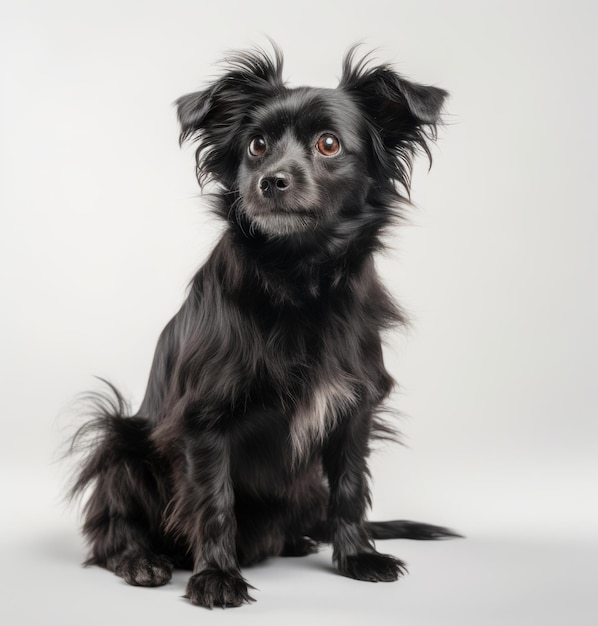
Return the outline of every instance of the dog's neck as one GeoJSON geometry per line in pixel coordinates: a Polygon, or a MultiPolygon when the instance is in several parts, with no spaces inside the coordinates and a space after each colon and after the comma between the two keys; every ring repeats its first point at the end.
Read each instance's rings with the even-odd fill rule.
{"type": "Polygon", "coordinates": [[[345,246],[344,250],[313,238],[301,241],[294,236],[289,242],[279,238],[269,238],[258,233],[250,236],[238,229],[228,228],[211,254],[209,262],[199,271],[198,275],[206,271],[215,272],[214,279],[221,285],[225,292],[245,298],[267,299],[275,306],[312,307],[319,300],[326,300],[338,294],[351,290],[351,285],[367,267],[373,263],[373,253],[366,245],[354,250],[358,242],[353,242],[350,247],[345,246]]]}

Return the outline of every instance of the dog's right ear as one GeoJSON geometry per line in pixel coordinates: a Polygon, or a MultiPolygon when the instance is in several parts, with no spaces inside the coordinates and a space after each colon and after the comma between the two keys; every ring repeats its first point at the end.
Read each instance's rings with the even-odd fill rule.
{"type": "Polygon", "coordinates": [[[434,137],[436,127],[441,121],[441,112],[448,93],[444,90],[437,87],[417,84],[409,81],[398,74],[388,65],[371,66],[367,55],[360,60],[356,60],[357,47],[353,47],[345,57],[340,87],[351,95],[379,133],[384,145],[390,149],[396,149],[400,146],[411,148],[418,145],[426,150],[425,141],[428,133],[434,137]]]}
{"type": "Polygon", "coordinates": [[[190,140],[197,140],[196,160],[198,181],[201,187],[211,179],[231,190],[235,184],[237,170],[243,147],[239,139],[243,131],[248,115],[255,106],[280,92],[284,87],[282,76],[283,59],[280,50],[272,43],[274,54],[272,59],[264,50],[258,49],[247,52],[232,53],[223,61],[228,71],[204,90],[181,97],[176,102],[180,127],[180,143],[190,140]]]}
{"type": "Polygon", "coordinates": [[[185,95],[176,100],[177,113],[180,127],[180,133],[179,140],[181,144],[196,133],[198,133],[202,127],[210,110],[212,102],[211,94],[211,90],[206,90],[185,95]]]}
{"type": "Polygon", "coordinates": [[[176,101],[177,110],[180,127],[180,142],[199,137],[207,131],[219,130],[220,134],[232,130],[241,123],[246,113],[258,102],[278,91],[284,86],[282,78],[283,57],[281,52],[276,45],[272,43],[274,54],[272,59],[264,50],[257,48],[251,51],[233,52],[226,57],[223,63],[228,70],[223,76],[210,85],[207,89],[183,96],[176,101]]]}

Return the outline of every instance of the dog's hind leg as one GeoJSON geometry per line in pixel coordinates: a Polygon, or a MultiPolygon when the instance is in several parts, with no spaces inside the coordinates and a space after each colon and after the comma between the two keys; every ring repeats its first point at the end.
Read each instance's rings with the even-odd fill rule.
{"type": "Polygon", "coordinates": [[[90,545],[90,556],[86,564],[96,564],[105,567],[124,579],[129,585],[156,586],[167,583],[171,578],[173,565],[165,555],[161,521],[165,497],[155,465],[157,461],[148,438],[149,427],[146,420],[135,417],[122,417],[123,402],[117,394],[117,403],[104,402],[98,418],[82,428],[76,439],[90,439],[87,456],[72,491],[73,495],[84,491],[90,485],[91,492],[84,508],[83,534],[90,545]]]}
{"type": "Polygon", "coordinates": [[[289,557],[297,557],[306,556],[318,551],[318,547],[326,533],[326,517],[329,492],[322,474],[322,467],[315,462],[305,473],[301,478],[293,484],[287,509],[287,520],[284,546],[280,556],[289,557]]]}

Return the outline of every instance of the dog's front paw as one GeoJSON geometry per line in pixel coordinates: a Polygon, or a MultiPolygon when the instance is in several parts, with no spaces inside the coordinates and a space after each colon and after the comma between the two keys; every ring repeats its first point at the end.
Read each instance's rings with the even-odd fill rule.
{"type": "Polygon", "coordinates": [[[173,566],[171,562],[164,556],[149,553],[145,554],[140,554],[123,556],[114,568],[114,573],[122,578],[129,584],[137,586],[160,586],[169,582],[172,576],[173,566]]]}
{"type": "Polygon", "coordinates": [[[206,569],[194,575],[189,579],[185,595],[193,604],[206,607],[211,609],[215,606],[225,607],[239,607],[245,602],[251,602],[255,600],[249,595],[247,582],[237,573],[214,569],[206,569]]]}
{"type": "Polygon", "coordinates": [[[374,582],[389,582],[397,580],[399,576],[405,574],[407,571],[405,564],[400,560],[388,555],[381,554],[376,552],[366,552],[348,556],[340,560],[338,564],[339,570],[343,575],[359,580],[374,582]]]}

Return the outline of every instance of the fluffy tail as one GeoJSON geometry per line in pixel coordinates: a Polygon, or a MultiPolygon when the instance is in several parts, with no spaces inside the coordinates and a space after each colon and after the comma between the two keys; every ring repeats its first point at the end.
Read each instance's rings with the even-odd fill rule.
{"type": "MultiPolygon", "coordinates": [[[[370,538],[375,540],[396,539],[429,540],[437,540],[453,538],[462,538],[462,535],[448,528],[429,524],[404,520],[396,520],[390,521],[366,522],[365,528],[370,538]]],[[[321,543],[331,543],[330,530],[326,523],[322,522],[308,532],[308,536],[314,540],[321,543]]]]}
{"type": "Polygon", "coordinates": [[[393,520],[395,521],[371,522],[367,522],[366,527],[368,533],[372,539],[395,539],[399,538],[417,540],[437,540],[451,538],[462,538],[463,535],[445,527],[404,520],[393,520]]]}
{"type": "Polygon", "coordinates": [[[83,510],[83,533],[92,549],[87,564],[100,564],[114,570],[122,555],[128,550],[151,551],[160,533],[161,513],[166,497],[163,484],[154,470],[159,463],[149,439],[150,426],[147,420],[130,415],[129,407],[115,388],[108,383],[111,394],[93,394],[87,398],[93,408],[91,420],[79,429],[72,441],[71,451],[82,456],[82,461],[70,492],[71,499],[89,490],[83,510]]]}
{"type": "Polygon", "coordinates": [[[130,416],[130,408],[116,388],[111,383],[102,380],[109,388],[109,393],[90,393],[84,399],[88,405],[88,412],[91,418],[76,432],[71,442],[70,453],[80,457],[79,469],[69,493],[70,498],[78,496],[102,474],[114,467],[123,459],[133,459],[145,457],[148,453],[148,434],[149,428],[146,420],[130,416]]]}

